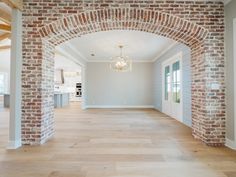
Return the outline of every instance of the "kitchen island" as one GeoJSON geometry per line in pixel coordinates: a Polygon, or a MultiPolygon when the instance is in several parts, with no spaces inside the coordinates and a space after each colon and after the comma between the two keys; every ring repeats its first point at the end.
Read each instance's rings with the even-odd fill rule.
{"type": "Polygon", "coordinates": [[[64,107],[69,105],[69,93],[59,92],[55,92],[54,95],[54,108],[59,108],[64,107]]]}
{"type": "Polygon", "coordinates": [[[4,94],[3,97],[4,108],[9,108],[10,106],[10,94],[4,94]]]}

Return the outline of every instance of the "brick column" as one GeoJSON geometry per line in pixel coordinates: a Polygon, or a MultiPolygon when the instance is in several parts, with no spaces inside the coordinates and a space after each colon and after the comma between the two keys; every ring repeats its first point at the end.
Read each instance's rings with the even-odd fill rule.
{"type": "Polygon", "coordinates": [[[224,56],[223,33],[221,34],[209,37],[201,45],[192,47],[192,112],[192,124],[193,134],[195,138],[200,139],[208,145],[213,146],[221,146],[225,144],[225,104],[225,95],[224,56]],[[214,38],[214,41],[211,39],[214,38]]]}
{"type": "Polygon", "coordinates": [[[22,143],[26,145],[36,145],[44,143],[48,139],[53,135],[54,107],[54,45],[51,45],[48,41],[43,41],[37,33],[29,34],[25,30],[25,35],[29,36],[22,41],[28,45],[23,45],[23,51],[28,51],[24,53],[23,63],[22,80],[22,143]]]}

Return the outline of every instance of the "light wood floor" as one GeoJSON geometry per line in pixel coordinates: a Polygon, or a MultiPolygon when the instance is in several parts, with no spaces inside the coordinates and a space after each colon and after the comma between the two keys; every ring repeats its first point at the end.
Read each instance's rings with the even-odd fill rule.
{"type": "Polygon", "coordinates": [[[236,152],[230,150],[226,148],[216,148],[208,147],[196,140],[192,138],[190,129],[178,122],[154,110],[148,109],[109,109],[99,109],[81,110],[79,106],[75,104],[67,108],[57,109],[55,113],[56,125],[56,133],[53,139],[44,145],[35,147],[24,147],[17,150],[6,150],[8,126],[8,110],[0,109],[0,177],[236,177],[236,152]]]}

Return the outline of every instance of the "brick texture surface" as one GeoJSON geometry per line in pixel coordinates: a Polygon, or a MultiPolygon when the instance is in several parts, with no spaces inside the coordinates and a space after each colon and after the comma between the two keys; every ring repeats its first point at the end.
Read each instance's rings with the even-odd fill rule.
{"type": "Polygon", "coordinates": [[[41,144],[48,140],[54,133],[53,95],[54,73],[54,52],[55,46],[76,37],[86,34],[101,31],[122,29],[123,30],[135,30],[148,32],[164,36],[185,44],[191,48],[192,96],[192,127],[194,137],[199,139],[208,145],[215,146],[220,146],[225,144],[225,92],[224,71],[225,67],[224,56],[224,5],[220,2],[191,1],[157,0],[23,0],[23,56],[22,87],[23,91],[22,96],[22,140],[24,144],[41,144]]]}

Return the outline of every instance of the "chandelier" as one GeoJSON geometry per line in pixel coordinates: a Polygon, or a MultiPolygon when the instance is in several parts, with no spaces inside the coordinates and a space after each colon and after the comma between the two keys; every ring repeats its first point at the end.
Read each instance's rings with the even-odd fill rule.
{"type": "Polygon", "coordinates": [[[110,68],[118,72],[128,72],[132,70],[132,62],[131,58],[130,60],[128,56],[123,56],[123,50],[122,52],[123,46],[121,45],[117,47],[121,48],[120,49],[120,54],[121,55],[117,56],[111,58],[110,68]]]}

